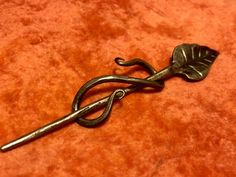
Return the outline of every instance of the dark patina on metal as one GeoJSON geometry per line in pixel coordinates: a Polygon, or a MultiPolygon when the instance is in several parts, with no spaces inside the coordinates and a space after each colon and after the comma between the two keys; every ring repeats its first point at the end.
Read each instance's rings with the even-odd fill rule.
{"type": "Polygon", "coordinates": [[[100,125],[106,121],[112,109],[112,106],[115,101],[120,100],[130,93],[149,87],[154,89],[160,92],[164,87],[164,80],[173,76],[180,76],[184,78],[188,81],[199,81],[205,78],[207,75],[211,66],[219,53],[215,50],[211,49],[206,46],[201,46],[197,44],[181,44],[174,49],[169,66],[159,71],[155,70],[150,64],[141,59],[137,58],[127,61],[121,58],[115,58],[116,64],[123,66],[127,66],[139,65],[145,69],[150,75],[150,76],[144,79],[118,75],[108,75],[97,77],[89,81],[82,86],[77,93],[74,99],[72,106],[72,113],[71,113],[40,128],[23,136],[4,145],[0,147],[1,151],[4,152],[10,150],[43,136],[48,133],[56,130],[68,124],[76,121],[80,125],[86,127],[95,127],[100,125]],[[111,95],[103,98],[83,107],[80,107],[81,100],[87,91],[99,84],[106,83],[109,82],[116,82],[127,83],[131,85],[129,87],[116,89],[111,95]],[[105,107],[103,113],[98,117],[94,119],[90,119],[83,117],[87,114],[102,107],[105,107]]]}

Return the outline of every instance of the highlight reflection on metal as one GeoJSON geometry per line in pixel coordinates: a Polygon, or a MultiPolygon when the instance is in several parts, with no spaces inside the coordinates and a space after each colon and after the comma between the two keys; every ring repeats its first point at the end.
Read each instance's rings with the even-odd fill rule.
{"type": "Polygon", "coordinates": [[[12,149],[36,139],[46,134],[64,126],[75,121],[82,126],[87,127],[95,127],[105,122],[111,112],[112,106],[115,101],[120,100],[125,96],[135,91],[148,87],[155,89],[158,91],[162,90],[164,86],[164,80],[171,77],[175,75],[183,76],[188,81],[198,81],[204,79],[207,75],[209,71],[210,67],[218,55],[218,52],[205,46],[201,46],[196,44],[184,44],[177,46],[174,50],[171,58],[170,65],[160,71],[156,71],[151,65],[144,61],[140,59],[133,59],[129,61],[125,61],[121,58],[114,58],[117,65],[124,66],[128,66],[139,65],[145,69],[150,75],[150,76],[144,79],[125,76],[115,75],[107,75],[99,77],[94,78],[86,83],[80,88],[75,97],[72,106],[72,113],[69,114],[34,131],[23,136],[0,147],[1,151],[4,152],[12,149]],[[125,88],[116,89],[110,96],[105,97],[86,106],[81,108],[80,103],[85,93],[90,89],[94,87],[99,84],[105,83],[107,82],[118,82],[131,84],[129,87],[125,88]],[[105,106],[104,112],[100,116],[95,119],[88,119],[83,116],[92,111],[105,106]]]}

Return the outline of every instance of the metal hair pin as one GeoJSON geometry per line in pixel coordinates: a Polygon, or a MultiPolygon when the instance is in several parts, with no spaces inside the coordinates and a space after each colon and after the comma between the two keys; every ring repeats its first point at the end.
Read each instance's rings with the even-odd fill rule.
{"type": "Polygon", "coordinates": [[[72,108],[72,113],[69,114],[42,127],[21,137],[6,144],[0,147],[1,151],[4,152],[12,149],[36,139],[46,134],[62,127],[70,123],[75,122],[82,126],[87,127],[95,127],[105,122],[111,112],[112,106],[115,101],[120,100],[129,94],[138,90],[142,89],[146,87],[153,88],[159,91],[164,88],[164,80],[173,76],[182,76],[188,81],[199,81],[205,78],[207,75],[211,66],[219,53],[216,51],[205,46],[201,46],[196,44],[182,44],[174,48],[174,50],[171,58],[170,65],[159,71],[155,70],[150,64],[142,60],[137,58],[127,61],[121,58],[114,58],[117,65],[124,66],[128,66],[139,65],[148,72],[150,76],[144,79],[118,75],[107,75],[94,78],[89,81],[82,86],[77,93],[73,101],[72,108]],[[127,83],[131,85],[129,87],[117,89],[109,96],[100,99],[84,107],[80,107],[81,100],[86,92],[90,89],[94,87],[99,84],[105,83],[108,82],[116,82],[127,83]],[[94,119],[88,119],[83,116],[101,107],[105,107],[103,113],[98,117],[94,119]]]}

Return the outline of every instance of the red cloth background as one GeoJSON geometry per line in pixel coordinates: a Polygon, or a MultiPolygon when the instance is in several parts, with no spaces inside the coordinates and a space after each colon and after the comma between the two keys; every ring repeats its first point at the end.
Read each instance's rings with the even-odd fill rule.
{"type": "MultiPolygon", "coordinates": [[[[137,93],[130,95],[115,106],[108,122],[99,128],[89,129],[73,124],[31,143],[6,153],[0,153],[0,177],[7,177],[64,177],[119,177],[123,176],[132,177],[201,177],[236,177],[236,84],[235,80],[236,62],[236,0],[157,0],[99,0],[93,1],[59,0],[55,1],[41,0],[0,0],[0,141],[1,145],[70,112],[72,99],[80,86],[91,78],[102,75],[116,73],[123,74],[130,73],[128,68],[117,67],[112,60],[118,56],[128,59],[135,57],[142,58],[151,63],[155,68],[160,69],[168,65],[173,48],[182,43],[197,43],[208,46],[219,51],[220,55],[215,62],[207,78],[201,82],[189,83],[179,78],[174,78],[166,82],[164,90],[158,93],[137,93]]],[[[145,72],[140,74],[134,73],[137,77],[145,77],[145,72]]],[[[109,87],[108,83],[104,88],[109,87]]]]}

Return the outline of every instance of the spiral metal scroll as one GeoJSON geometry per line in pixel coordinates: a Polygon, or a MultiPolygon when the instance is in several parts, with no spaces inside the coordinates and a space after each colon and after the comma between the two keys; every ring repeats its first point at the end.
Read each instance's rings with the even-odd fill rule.
{"type": "MultiPolygon", "coordinates": [[[[82,100],[83,97],[88,90],[100,84],[110,82],[112,82],[127,83],[132,85],[126,88],[124,88],[116,89],[109,97],[104,110],[102,114],[98,117],[94,119],[90,119],[82,117],[80,117],[76,120],[79,125],[86,127],[94,127],[99,125],[103,123],[108,117],[111,111],[114,100],[121,99],[126,95],[129,89],[139,86],[140,87],[148,87],[160,90],[164,87],[164,85],[163,81],[153,81],[140,78],[136,78],[132,77],[116,75],[106,75],[104,76],[97,77],[93,79],[92,79],[86,83],[80,88],[75,97],[72,104],[72,111],[74,112],[80,109],[80,104],[82,100]]],[[[115,58],[116,65],[117,64],[121,66],[131,66],[138,65],[142,67],[151,75],[152,75],[158,72],[148,63],[141,59],[137,58],[127,61],[121,58],[115,58]]]]}

